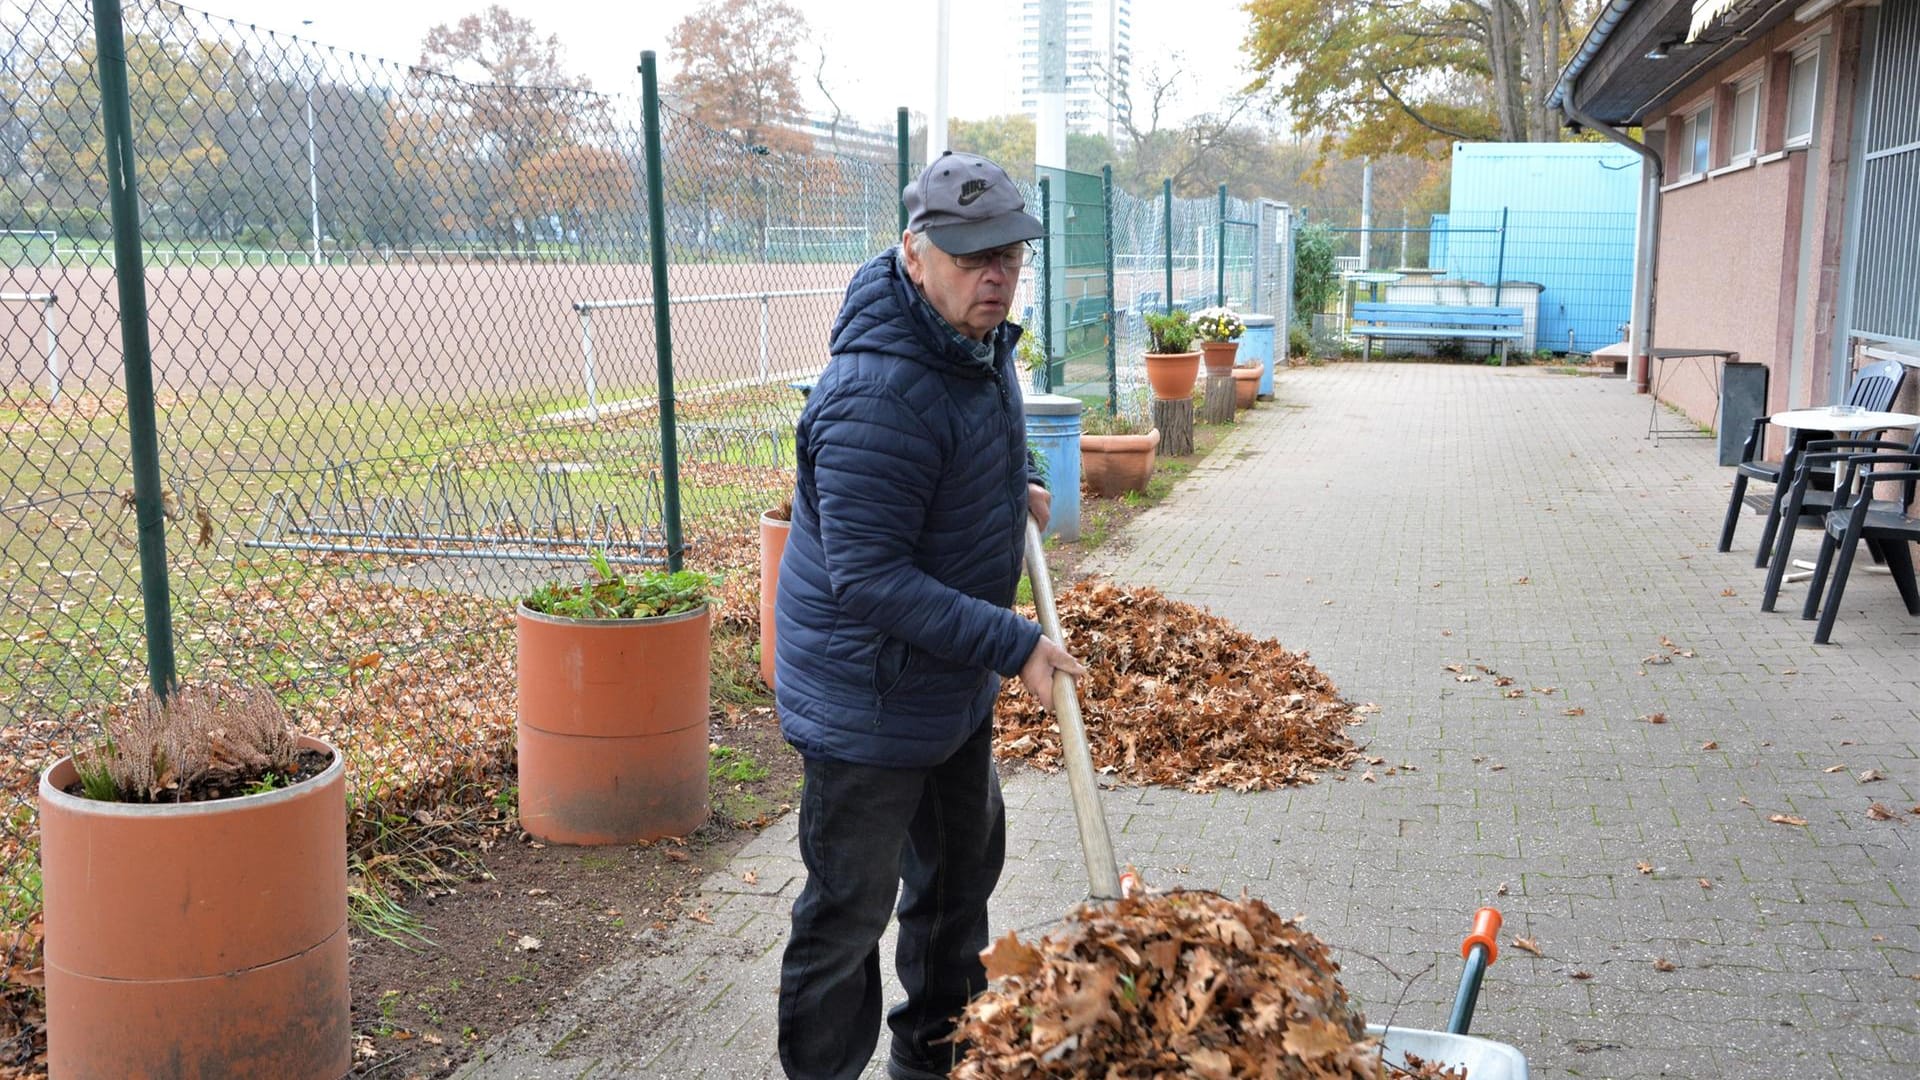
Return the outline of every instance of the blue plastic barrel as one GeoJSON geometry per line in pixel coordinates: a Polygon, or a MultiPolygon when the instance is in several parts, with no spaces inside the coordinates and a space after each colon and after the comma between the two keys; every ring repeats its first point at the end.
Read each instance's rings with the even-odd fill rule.
{"type": "Polygon", "coordinates": [[[1264,314],[1246,314],[1241,317],[1246,328],[1240,340],[1238,363],[1259,363],[1262,368],[1258,389],[1258,397],[1263,400],[1272,400],[1275,363],[1275,321],[1273,316],[1264,314]]]}
{"type": "Polygon", "coordinates": [[[1080,447],[1082,402],[1077,398],[1052,394],[1031,394],[1024,398],[1026,430],[1029,442],[1037,451],[1045,467],[1047,487],[1052,494],[1051,515],[1045,535],[1057,535],[1066,540],[1078,540],[1080,533],[1081,507],[1080,497],[1081,477],[1080,447]]]}

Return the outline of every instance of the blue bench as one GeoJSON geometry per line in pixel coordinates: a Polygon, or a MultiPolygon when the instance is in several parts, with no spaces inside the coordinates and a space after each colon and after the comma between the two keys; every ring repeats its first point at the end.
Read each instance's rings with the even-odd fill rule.
{"type": "Polygon", "coordinates": [[[1506,362],[1509,343],[1523,337],[1524,311],[1519,307],[1473,306],[1372,302],[1358,302],[1353,306],[1351,332],[1364,340],[1366,358],[1370,359],[1373,337],[1442,340],[1485,340],[1499,342],[1502,366],[1506,362]]]}

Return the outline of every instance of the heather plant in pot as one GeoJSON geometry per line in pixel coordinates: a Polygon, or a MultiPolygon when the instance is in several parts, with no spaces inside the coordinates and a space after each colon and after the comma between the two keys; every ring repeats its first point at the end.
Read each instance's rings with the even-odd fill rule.
{"type": "Polygon", "coordinates": [[[707,755],[711,660],[711,578],[693,571],[617,571],[604,552],[596,552],[586,580],[547,583],[527,594],[516,611],[518,792],[521,825],[529,834],[552,842],[575,844],[625,844],[690,833],[708,814],[707,755]]]}
{"type": "Polygon", "coordinates": [[[300,735],[274,695],[263,688],[189,683],[162,697],[147,693],[107,715],[99,737],[46,769],[39,789],[49,1071],[56,1076],[217,1075],[335,1077],[351,1066],[351,1023],[348,978],[346,811],[343,759],[325,742],[300,735]]]}
{"type": "Polygon", "coordinates": [[[1194,349],[1195,331],[1184,309],[1177,308],[1165,313],[1146,312],[1144,318],[1149,338],[1145,359],[1148,377],[1155,397],[1164,400],[1184,400],[1190,397],[1198,374],[1199,353],[1194,349]]]}

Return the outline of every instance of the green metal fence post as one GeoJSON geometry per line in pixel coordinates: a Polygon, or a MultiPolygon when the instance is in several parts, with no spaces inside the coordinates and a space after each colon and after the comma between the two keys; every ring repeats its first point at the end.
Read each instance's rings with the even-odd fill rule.
{"type": "Polygon", "coordinates": [[[1504,257],[1507,235],[1508,216],[1509,208],[1503,206],[1499,234],[1498,253],[1494,286],[1496,291],[1496,296],[1494,302],[1496,306],[1503,302],[1504,257]]]}
{"type": "Polygon", "coordinates": [[[1227,184],[1221,183],[1218,189],[1218,202],[1216,256],[1217,269],[1216,306],[1225,306],[1225,247],[1228,191],[1227,184]]]}
{"type": "Polygon", "coordinates": [[[670,298],[669,289],[656,56],[652,49],[641,52],[644,133],[648,194],[648,207],[653,308],[655,325],[662,454],[663,522],[669,571],[681,570],[683,551],[681,532],[676,429],[673,382],[670,298]]]}
{"type": "Polygon", "coordinates": [[[1105,329],[1108,376],[1108,391],[1107,400],[1109,416],[1117,415],[1118,401],[1117,358],[1117,338],[1115,321],[1117,293],[1116,289],[1113,232],[1113,180],[1111,163],[1102,166],[1102,192],[1104,212],[1105,244],[1105,271],[1108,302],[1105,315],[1106,325],[1105,329]]]}
{"type": "Polygon", "coordinates": [[[910,172],[910,139],[909,110],[905,106],[897,109],[896,131],[898,181],[898,208],[899,230],[904,233],[907,226],[907,213],[904,203],[904,191],[911,181],[910,172]]]}
{"type": "Polygon", "coordinates": [[[1051,393],[1055,390],[1054,380],[1053,293],[1053,234],[1051,226],[1051,207],[1050,178],[1043,175],[1038,181],[1043,229],[1040,290],[1042,343],[1044,377],[1043,385],[1046,392],[1051,393]]]}
{"type": "Polygon", "coordinates": [[[1163,179],[1163,222],[1165,265],[1165,295],[1163,305],[1163,313],[1171,312],[1174,306],[1173,219],[1174,205],[1171,182],[1171,178],[1163,179]]]}
{"type": "Polygon", "coordinates": [[[176,677],[156,423],[139,202],[121,5],[119,0],[94,0],[98,66],[106,144],[107,170],[125,372],[143,610],[151,689],[163,698],[174,688],[176,677]]]}
{"type": "MultiPolygon", "coordinates": [[[[1509,208],[1503,205],[1499,237],[1499,243],[1494,286],[1496,295],[1494,301],[1495,306],[1502,304],[1504,297],[1504,256],[1506,244],[1509,208]]],[[[1501,357],[1501,367],[1506,365],[1506,351],[1503,347],[1501,357]]]]}

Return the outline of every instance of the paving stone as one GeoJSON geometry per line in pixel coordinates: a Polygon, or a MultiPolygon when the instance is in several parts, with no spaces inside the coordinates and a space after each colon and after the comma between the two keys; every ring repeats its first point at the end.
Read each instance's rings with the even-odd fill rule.
{"type": "MultiPolygon", "coordinates": [[[[1729,481],[1708,442],[1646,441],[1647,402],[1623,383],[1463,365],[1339,364],[1282,373],[1279,406],[1253,409],[1169,499],[1145,512],[1094,562],[1120,581],[1152,585],[1310,655],[1350,699],[1380,706],[1354,733],[1373,754],[1418,770],[1273,792],[1208,794],[1121,787],[1102,791],[1119,861],[1140,866],[1151,882],[1251,891],[1333,943],[1348,985],[1374,1016],[1421,1028],[1443,1026],[1459,971],[1458,941],[1483,902],[1506,911],[1501,958],[1488,974],[1473,1031],[1519,1047],[1536,1077],[1903,1078],[1919,1075],[1920,821],[1872,822],[1864,811],[1875,798],[1901,811],[1920,800],[1920,629],[1883,578],[1854,581],[1832,646],[1814,647],[1795,592],[1772,614],[1757,609],[1765,572],[1751,567],[1758,520],[1743,520],[1731,554],[1712,551],[1729,481]],[[1528,696],[1507,700],[1489,679],[1460,684],[1444,665],[1480,663],[1514,678],[1528,696]],[[1520,935],[1540,941],[1544,959],[1511,946],[1520,935]],[[1767,822],[1775,812],[1806,817],[1805,828],[1767,822]],[[1887,779],[1859,784],[1869,766],[1887,779]]],[[[755,839],[708,887],[716,924],[680,923],[664,955],[624,959],[595,975],[547,1018],[495,1038],[462,1077],[777,1076],[774,994],[788,908],[803,879],[791,815],[755,839]]],[[[1010,862],[992,909],[996,930],[1042,931],[1087,895],[1065,777],[1016,769],[1005,782],[1010,862]]]]}

